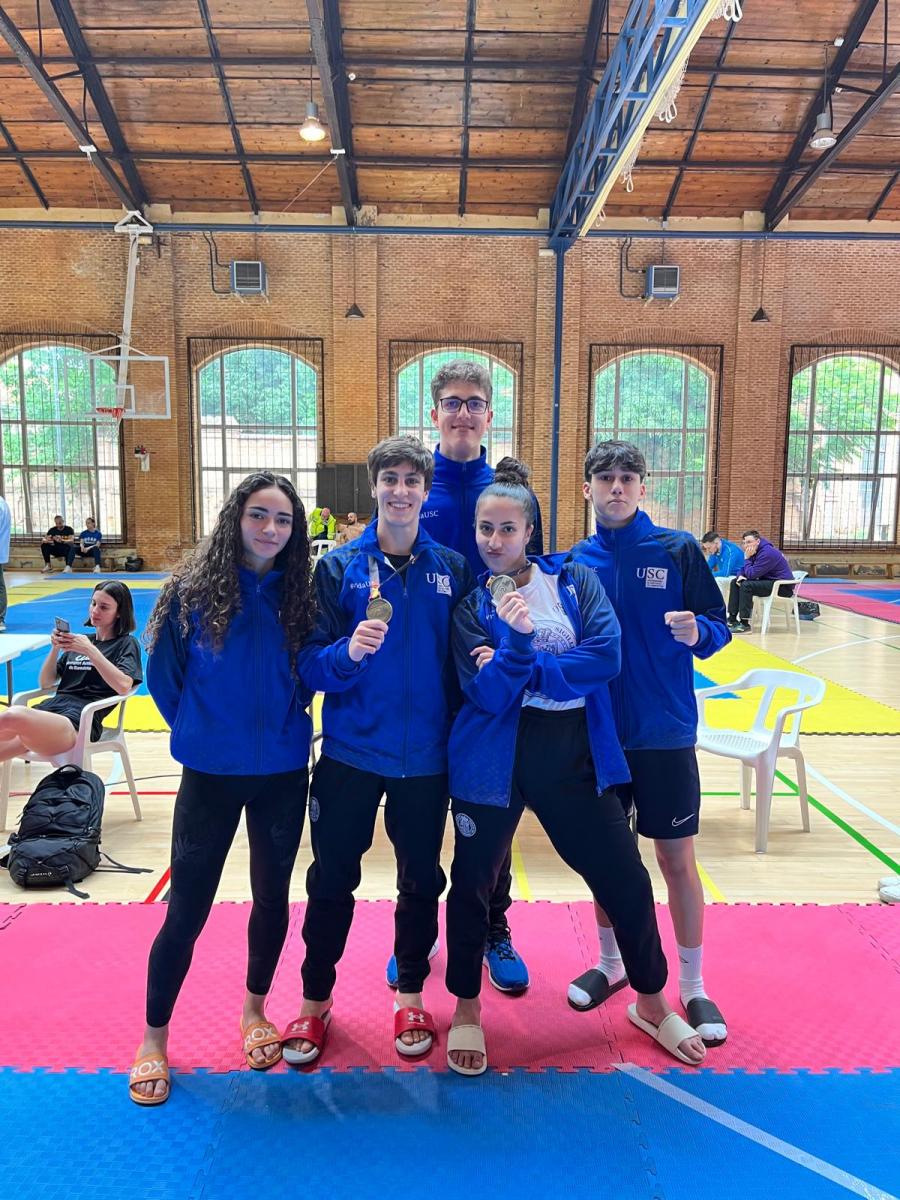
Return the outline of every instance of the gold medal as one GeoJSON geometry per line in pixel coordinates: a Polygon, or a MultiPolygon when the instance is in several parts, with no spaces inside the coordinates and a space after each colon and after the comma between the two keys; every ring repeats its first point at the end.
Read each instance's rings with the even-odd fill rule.
{"type": "Polygon", "coordinates": [[[389,601],[380,595],[374,595],[368,602],[366,609],[366,618],[370,620],[380,620],[389,624],[393,614],[393,608],[389,601]]]}
{"type": "Polygon", "coordinates": [[[516,590],[516,585],[514,580],[510,576],[504,575],[499,575],[490,578],[487,583],[487,587],[491,594],[494,601],[495,605],[499,605],[504,596],[516,590]]]}

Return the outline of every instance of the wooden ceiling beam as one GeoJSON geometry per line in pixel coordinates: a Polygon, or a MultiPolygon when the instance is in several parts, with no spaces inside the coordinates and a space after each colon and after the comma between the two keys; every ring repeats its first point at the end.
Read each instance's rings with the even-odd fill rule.
{"type": "Polygon", "coordinates": [[[900,170],[897,170],[891,177],[868,214],[867,220],[874,220],[900,178],[900,170]]]}
{"type": "Polygon", "coordinates": [[[566,147],[566,155],[568,156],[585,117],[591,85],[594,81],[597,56],[604,23],[608,15],[608,0],[592,0],[579,70],[578,80],[569,125],[566,147]]]}
{"type": "Polygon", "coordinates": [[[835,144],[823,152],[815,164],[808,169],[800,180],[774,210],[766,212],[768,228],[773,229],[784,218],[822,174],[827,171],[836,158],[875,115],[892,95],[900,88],[900,63],[898,63],[879,89],[872,95],[854,115],[839,135],[835,144]]]}
{"type": "Polygon", "coordinates": [[[260,210],[254,184],[247,163],[241,136],[235,116],[219,52],[218,43],[212,28],[207,0],[197,0],[199,10],[206,36],[212,63],[217,79],[235,151],[239,161],[246,194],[253,214],[258,214],[260,210]]]}
{"type": "Polygon", "coordinates": [[[17,163],[39,202],[44,209],[49,209],[49,205],[44,194],[20,150],[4,123],[0,119],[0,135],[6,143],[12,159],[17,163]]]}
{"type": "Polygon", "coordinates": [[[471,103],[477,0],[467,0],[465,57],[464,55],[464,83],[462,113],[461,161],[458,201],[458,216],[465,216],[468,182],[467,161],[469,156],[471,103]]]}
{"type": "Polygon", "coordinates": [[[764,206],[766,217],[766,228],[771,230],[775,225],[774,215],[779,210],[784,193],[793,174],[798,169],[801,158],[806,151],[811,137],[815,129],[817,116],[822,111],[823,103],[828,103],[863,35],[880,0],[860,0],[845,34],[843,44],[839,47],[825,79],[824,96],[817,93],[809,106],[805,117],[764,206]]]}
{"type": "Polygon", "coordinates": [[[84,83],[93,103],[110,146],[116,155],[132,192],[142,207],[149,203],[149,196],[129,153],[127,144],[97,68],[90,61],[89,49],[69,0],[51,0],[53,9],[62,32],[80,69],[84,83]]]}
{"type": "Polygon", "coordinates": [[[360,202],[355,169],[352,154],[352,133],[349,98],[347,91],[346,66],[344,65],[338,0],[305,0],[310,24],[311,47],[319,73],[332,150],[336,152],[335,159],[343,207],[348,226],[356,225],[356,212],[360,202]]]}
{"type": "MultiPolygon", "coordinates": [[[[10,47],[18,61],[38,87],[51,107],[75,139],[78,146],[91,144],[89,134],[53,81],[48,76],[4,8],[0,6],[0,34],[10,47]]],[[[140,206],[136,198],[123,183],[112,168],[108,159],[100,150],[95,149],[90,156],[104,180],[126,209],[137,210],[140,206]]]]}
{"type": "Polygon", "coordinates": [[[723,64],[737,25],[736,21],[727,21],[727,29],[716,62],[716,67],[711,76],[704,98],[698,111],[690,137],[683,156],[682,164],[670,190],[662,215],[663,222],[669,219],[683,181],[686,168],[690,162],[693,151],[702,128],[715,86],[719,77],[719,70],[723,64]]]}

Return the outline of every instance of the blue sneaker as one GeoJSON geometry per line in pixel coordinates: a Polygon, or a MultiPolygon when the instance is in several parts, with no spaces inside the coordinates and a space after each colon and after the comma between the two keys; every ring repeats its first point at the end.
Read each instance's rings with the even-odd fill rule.
{"type": "Polygon", "coordinates": [[[493,930],[489,933],[483,962],[488,968],[490,982],[498,990],[508,993],[521,993],[529,987],[529,975],[527,966],[512,944],[510,931],[507,927],[493,930]]]}
{"type": "MultiPolygon", "coordinates": [[[[398,968],[395,955],[391,955],[386,968],[386,983],[389,988],[396,990],[398,985],[398,968]]],[[[430,951],[428,956],[429,960],[433,959],[438,952],[440,943],[436,940],[430,951]]]]}

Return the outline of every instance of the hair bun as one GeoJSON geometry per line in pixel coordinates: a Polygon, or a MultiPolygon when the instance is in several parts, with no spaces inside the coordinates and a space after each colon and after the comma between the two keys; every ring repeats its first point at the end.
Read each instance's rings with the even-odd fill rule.
{"type": "Polygon", "coordinates": [[[530,473],[528,467],[519,460],[510,456],[501,459],[495,467],[494,482],[505,484],[518,484],[525,487],[529,486],[530,473]]]}

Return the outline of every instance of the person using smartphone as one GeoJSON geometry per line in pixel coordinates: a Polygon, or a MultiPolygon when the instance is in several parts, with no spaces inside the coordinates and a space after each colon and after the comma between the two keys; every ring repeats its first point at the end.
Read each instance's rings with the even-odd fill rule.
{"type": "MultiPolygon", "coordinates": [[[[139,643],[132,635],[135,625],[132,595],[124,583],[114,580],[99,583],[92,593],[86,624],[94,628],[91,634],[73,634],[64,618],[57,618],[50,649],[39,673],[39,687],[46,689],[56,686],[55,694],[35,707],[13,706],[0,713],[0,762],[31,753],[47,758],[63,755],[74,747],[83,709],[96,700],[125,695],[143,678],[139,643]]],[[[99,740],[105,713],[93,717],[91,741],[99,740]]]]}

